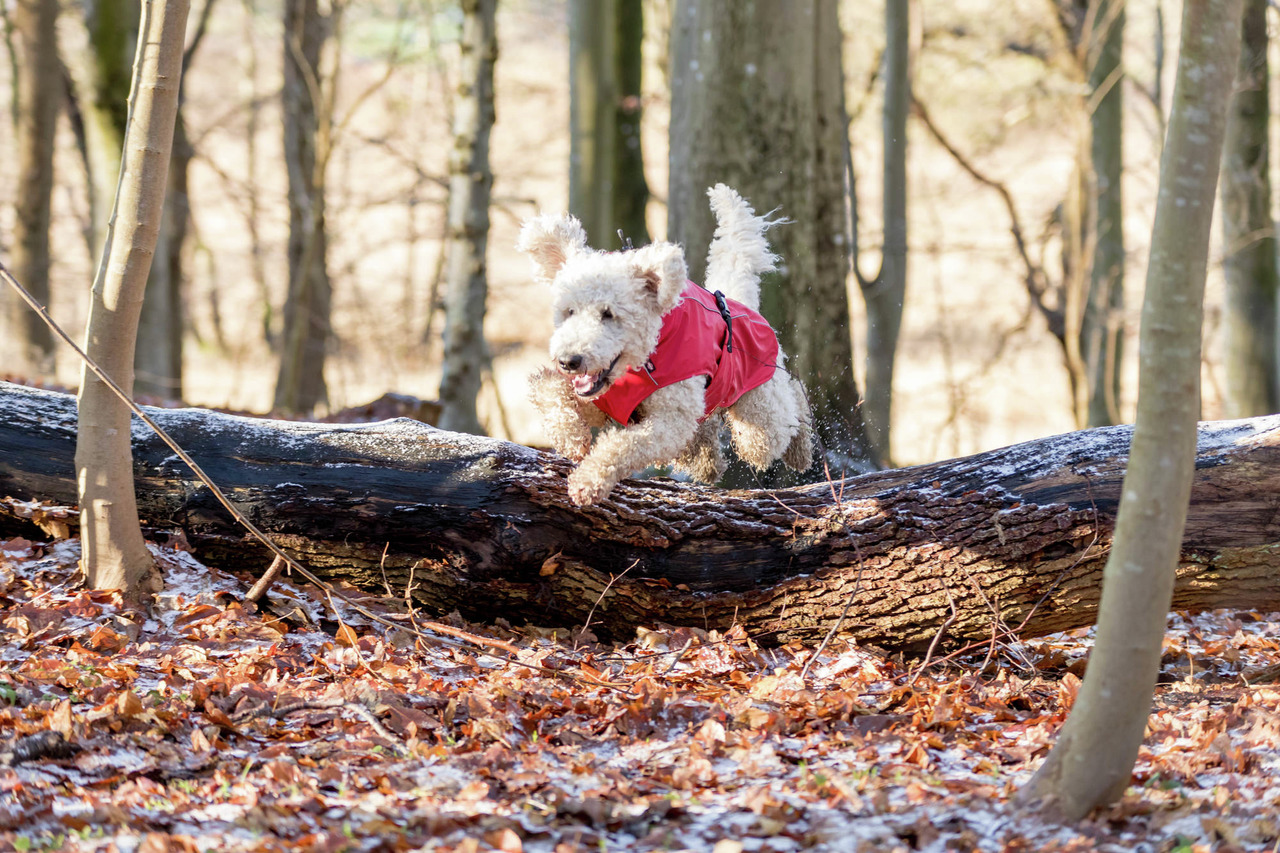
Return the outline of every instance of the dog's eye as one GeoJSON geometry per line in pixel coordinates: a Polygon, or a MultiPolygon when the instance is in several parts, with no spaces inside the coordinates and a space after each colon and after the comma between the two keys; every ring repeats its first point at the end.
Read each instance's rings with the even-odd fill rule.
{"type": "Polygon", "coordinates": [[[602,320],[610,320],[614,318],[613,312],[608,308],[604,308],[601,312],[601,316],[602,320]]]}
{"type": "Polygon", "coordinates": [[[565,311],[565,316],[567,317],[571,317],[575,314],[575,310],[571,308],[565,311]]]}

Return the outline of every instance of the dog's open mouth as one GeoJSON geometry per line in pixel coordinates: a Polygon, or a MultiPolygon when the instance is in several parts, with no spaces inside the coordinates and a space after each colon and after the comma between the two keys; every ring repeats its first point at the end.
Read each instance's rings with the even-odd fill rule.
{"type": "Polygon", "coordinates": [[[620,355],[611,362],[607,368],[596,373],[575,374],[568,377],[574,391],[579,397],[590,398],[600,393],[611,381],[613,369],[617,365],[620,355]]]}

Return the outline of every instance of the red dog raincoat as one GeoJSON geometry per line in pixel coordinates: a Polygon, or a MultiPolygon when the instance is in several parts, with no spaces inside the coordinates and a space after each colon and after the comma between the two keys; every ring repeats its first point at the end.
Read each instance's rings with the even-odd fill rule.
{"type": "Polygon", "coordinates": [[[635,408],[656,390],[696,376],[707,376],[705,419],[716,409],[731,406],[744,394],[768,381],[775,371],[779,348],[776,335],[762,315],[739,302],[724,298],[728,317],[721,312],[716,295],[692,282],[688,282],[677,305],[664,316],[657,346],[643,368],[632,367],[602,395],[594,400],[595,405],[619,423],[625,424],[633,418],[635,408]]]}

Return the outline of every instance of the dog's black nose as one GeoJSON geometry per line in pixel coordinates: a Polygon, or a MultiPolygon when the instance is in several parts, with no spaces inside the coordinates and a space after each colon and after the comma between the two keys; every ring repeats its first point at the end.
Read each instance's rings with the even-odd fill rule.
{"type": "Polygon", "coordinates": [[[559,366],[566,372],[577,372],[581,367],[583,362],[583,358],[580,354],[559,359],[559,366]]]}

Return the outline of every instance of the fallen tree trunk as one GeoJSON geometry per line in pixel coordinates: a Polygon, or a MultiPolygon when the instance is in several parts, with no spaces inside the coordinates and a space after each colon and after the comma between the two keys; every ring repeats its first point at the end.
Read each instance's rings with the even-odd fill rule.
{"type": "MultiPolygon", "coordinates": [[[[436,613],[457,609],[471,619],[581,626],[594,606],[592,630],[617,637],[655,621],[724,629],[736,621],[753,634],[812,637],[836,623],[860,640],[891,648],[921,649],[942,630],[950,641],[985,638],[1004,626],[1026,637],[1092,624],[1127,456],[1129,427],[1109,427],[1043,439],[956,460],[787,490],[724,491],[662,479],[625,481],[601,507],[575,508],[564,488],[569,465],[558,457],[501,441],[448,433],[405,419],[351,426],[257,420],[192,409],[151,411],[250,517],[317,573],[380,591],[386,581],[398,596],[411,583],[415,600],[436,613]]],[[[1174,603],[1181,610],[1219,607],[1280,610],[1280,415],[1201,425],[1197,471],[1174,603]]],[[[255,574],[267,568],[269,553],[246,535],[163,443],[135,419],[134,442],[139,511],[152,529],[181,529],[202,561],[255,574]]],[[[74,398],[0,382],[0,496],[74,502],[74,398]]]]}

